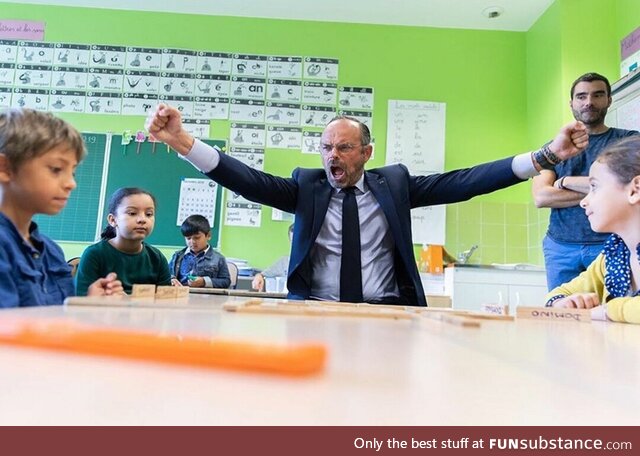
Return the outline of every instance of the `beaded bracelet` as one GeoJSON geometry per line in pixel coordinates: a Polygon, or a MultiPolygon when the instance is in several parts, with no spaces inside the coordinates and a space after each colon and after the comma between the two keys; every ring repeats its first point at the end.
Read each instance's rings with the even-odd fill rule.
{"type": "Polygon", "coordinates": [[[553,307],[553,302],[559,299],[566,297],[565,295],[556,295],[551,298],[546,302],[545,307],[553,307]]]}
{"type": "Polygon", "coordinates": [[[532,152],[532,156],[535,161],[543,169],[549,170],[553,170],[556,166],[550,161],[548,159],[544,153],[543,149],[540,149],[540,150],[532,152]]]}
{"type": "Polygon", "coordinates": [[[548,161],[554,165],[556,165],[562,162],[562,159],[561,159],[554,153],[549,149],[548,145],[546,145],[541,148],[541,150],[548,161]]]}

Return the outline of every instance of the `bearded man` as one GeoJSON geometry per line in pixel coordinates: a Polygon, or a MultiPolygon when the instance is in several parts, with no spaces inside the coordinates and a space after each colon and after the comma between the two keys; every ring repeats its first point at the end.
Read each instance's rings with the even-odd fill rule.
{"type": "Polygon", "coordinates": [[[573,82],[570,93],[570,105],[574,118],[586,126],[589,137],[589,144],[583,153],[560,163],[550,170],[543,170],[533,179],[532,192],[536,206],[551,208],[550,218],[547,233],[543,241],[543,249],[549,291],[573,279],[586,269],[601,251],[604,243],[610,234],[593,232],[584,211],[579,204],[589,191],[590,186],[588,176],[590,166],[605,148],[623,138],[639,132],[607,127],[604,122],[607,111],[612,101],[610,84],[606,77],[596,73],[586,73],[573,82]]]}

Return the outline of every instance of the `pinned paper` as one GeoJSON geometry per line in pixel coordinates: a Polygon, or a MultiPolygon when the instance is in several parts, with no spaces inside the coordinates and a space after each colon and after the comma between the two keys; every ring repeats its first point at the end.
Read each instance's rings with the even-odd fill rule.
{"type": "Polygon", "coordinates": [[[126,149],[132,140],[133,136],[132,135],[131,130],[124,130],[122,134],[121,145],[123,146],[122,151],[123,155],[126,155],[126,149]]]}
{"type": "Polygon", "coordinates": [[[135,137],[135,141],[137,142],[136,153],[139,154],[140,152],[140,148],[141,144],[145,142],[146,138],[144,131],[140,130],[138,132],[137,130],[135,137]]]}

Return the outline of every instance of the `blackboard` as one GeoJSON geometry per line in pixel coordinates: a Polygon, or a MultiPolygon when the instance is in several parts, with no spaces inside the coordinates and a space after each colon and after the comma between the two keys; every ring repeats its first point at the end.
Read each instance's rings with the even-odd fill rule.
{"type": "MultiPolygon", "coordinates": [[[[106,224],[106,215],[108,201],[112,193],[120,187],[142,187],[154,195],[158,204],[154,231],[148,238],[149,243],[159,246],[180,246],[184,244],[184,240],[176,223],[180,192],[180,183],[183,178],[206,178],[189,163],[176,157],[176,153],[172,151],[168,154],[166,144],[147,142],[139,143],[132,141],[126,146],[122,146],[122,136],[99,133],[82,133],[89,154],[78,167],[76,171],[77,188],[73,191],[65,209],[55,216],[39,215],[33,218],[39,226],[41,232],[58,241],[95,242],[106,224]]],[[[211,246],[218,247],[221,217],[220,215],[222,192],[218,186],[215,217],[212,229],[211,246]]],[[[224,140],[204,140],[206,144],[215,145],[224,150],[227,146],[224,140]]]]}
{"type": "MultiPolygon", "coordinates": [[[[122,146],[122,135],[113,135],[111,139],[104,208],[102,212],[102,223],[106,225],[107,205],[110,197],[119,187],[140,187],[152,193],[157,200],[155,227],[148,239],[149,243],[156,246],[184,246],[184,240],[176,223],[179,201],[181,179],[186,178],[207,178],[189,163],[176,157],[176,151],[167,152],[167,146],[161,143],[144,142],[139,144],[132,140],[128,145],[122,146]]],[[[218,185],[216,201],[216,216],[212,228],[210,244],[214,247],[218,247],[220,228],[220,214],[222,191],[218,185]]],[[[223,150],[227,147],[224,140],[203,140],[210,145],[216,145],[223,150]]]]}
{"type": "Polygon", "coordinates": [[[55,240],[64,241],[92,242],[96,240],[96,233],[102,221],[98,219],[98,208],[102,197],[103,171],[105,164],[105,155],[107,140],[107,134],[82,133],[88,154],[76,169],[76,179],[77,187],[71,194],[66,206],[60,213],[54,216],[40,215],[35,216],[34,220],[39,226],[40,231],[55,240]]]}

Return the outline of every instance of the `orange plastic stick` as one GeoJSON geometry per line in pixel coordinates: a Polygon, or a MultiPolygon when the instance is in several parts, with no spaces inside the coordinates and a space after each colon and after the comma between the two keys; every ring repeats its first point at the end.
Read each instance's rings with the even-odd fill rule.
{"type": "Polygon", "coordinates": [[[30,320],[17,322],[4,321],[0,327],[0,343],[23,346],[82,353],[207,367],[224,368],[289,375],[305,375],[317,373],[323,369],[326,358],[326,349],[323,345],[310,343],[292,346],[217,339],[204,339],[191,336],[169,335],[160,335],[139,331],[89,326],[82,325],[71,321],[46,321],[30,320]]]}

